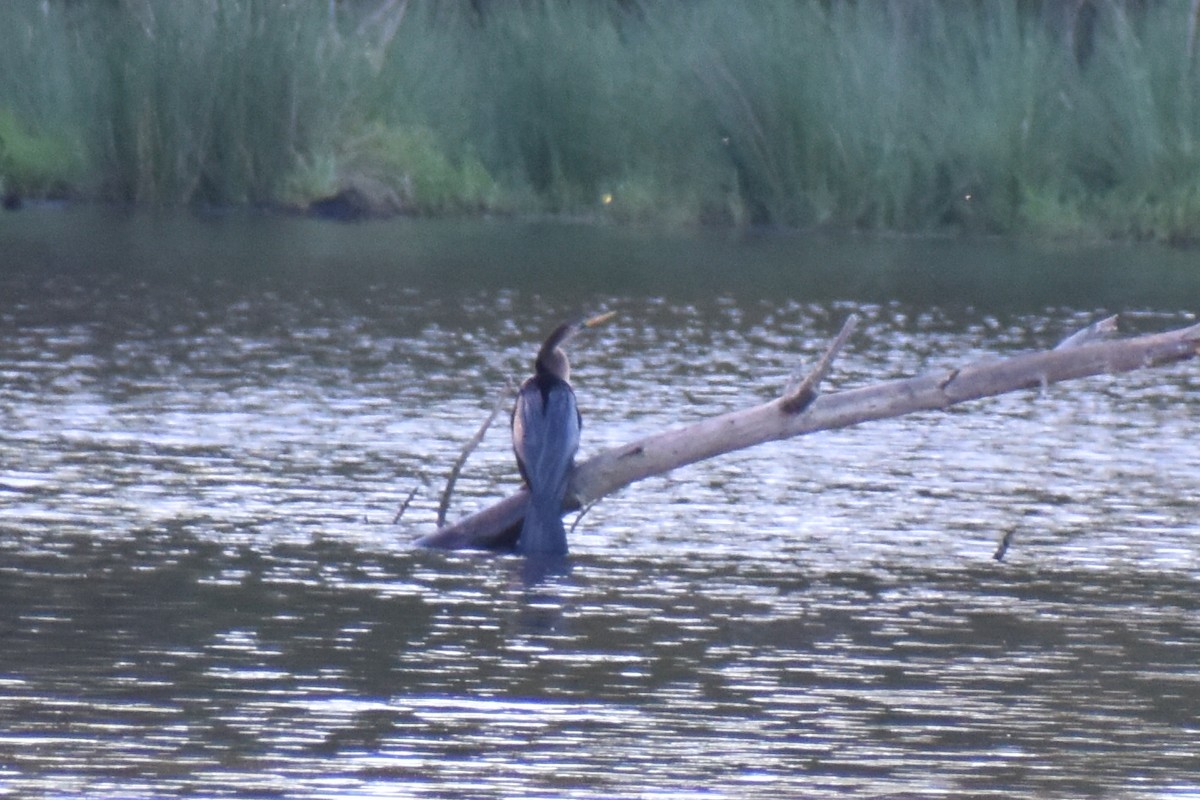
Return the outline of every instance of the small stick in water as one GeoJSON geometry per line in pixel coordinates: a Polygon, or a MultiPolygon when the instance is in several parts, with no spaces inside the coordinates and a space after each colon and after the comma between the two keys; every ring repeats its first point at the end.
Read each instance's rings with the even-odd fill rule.
{"type": "Polygon", "coordinates": [[[1016,531],[1015,526],[1004,533],[993,556],[994,560],[999,561],[1003,560],[1008,550],[1016,531]]]}
{"type": "Polygon", "coordinates": [[[400,520],[414,497],[417,493],[419,487],[414,487],[409,493],[401,505],[393,520],[393,524],[397,524],[400,520]]]}

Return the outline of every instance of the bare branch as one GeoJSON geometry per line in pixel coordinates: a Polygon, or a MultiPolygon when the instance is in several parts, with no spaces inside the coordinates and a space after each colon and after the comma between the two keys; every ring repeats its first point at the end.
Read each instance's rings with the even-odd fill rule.
{"type": "Polygon", "coordinates": [[[1105,339],[1116,333],[1118,324],[1119,315],[1113,315],[1096,322],[1083,329],[1072,334],[1061,341],[1054,349],[1059,350],[1105,339]]]}
{"type": "MultiPolygon", "coordinates": [[[[568,489],[563,511],[578,509],[635,481],[718,455],[762,443],[921,411],[942,409],[964,402],[1093,375],[1123,372],[1190,359],[1200,353],[1200,324],[1185,328],[1121,340],[1096,342],[1025,354],[818,396],[799,414],[788,413],[781,398],[753,407],[712,417],[686,427],[666,431],[602,452],[577,466],[568,489]]],[[[514,542],[524,512],[526,493],[522,490],[484,510],[420,538],[419,545],[447,548],[496,548],[514,542]]]]}
{"type": "Polygon", "coordinates": [[[812,369],[802,381],[796,381],[795,376],[786,390],[780,406],[786,413],[795,414],[804,410],[817,397],[817,388],[826,376],[834,360],[857,326],[859,319],[856,314],[851,314],[845,322],[841,330],[812,369]]]}
{"type": "Polygon", "coordinates": [[[437,517],[437,524],[440,529],[445,523],[446,517],[452,496],[453,488],[468,457],[480,443],[494,420],[501,410],[509,404],[515,391],[511,380],[500,394],[495,406],[491,412],[474,435],[465,445],[459,457],[451,468],[446,485],[440,500],[437,517]]]}

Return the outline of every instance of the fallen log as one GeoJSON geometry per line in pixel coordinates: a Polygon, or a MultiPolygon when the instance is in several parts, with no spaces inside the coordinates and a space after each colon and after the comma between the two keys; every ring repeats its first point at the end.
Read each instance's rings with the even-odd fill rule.
{"type": "MultiPolygon", "coordinates": [[[[1200,354],[1200,328],[1199,324],[1179,329],[1118,340],[1098,340],[1094,326],[1066,339],[1055,349],[1034,352],[821,395],[806,381],[807,395],[800,397],[794,389],[771,401],[642,438],[624,446],[608,449],[577,465],[568,488],[564,513],[583,507],[634,482],[702,460],[758,444],[923,411],[943,409],[965,402],[1094,375],[1120,373],[1189,359],[1200,354]]],[[[418,539],[419,546],[448,549],[499,549],[512,546],[520,527],[528,493],[523,489],[497,503],[418,539]]],[[[1099,323],[1101,335],[1113,327],[1099,323]]],[[[818,369],[828,368],[829,353],[818,369]]],[[[845,341],[846,329],[838,339],[845,341]]]]}

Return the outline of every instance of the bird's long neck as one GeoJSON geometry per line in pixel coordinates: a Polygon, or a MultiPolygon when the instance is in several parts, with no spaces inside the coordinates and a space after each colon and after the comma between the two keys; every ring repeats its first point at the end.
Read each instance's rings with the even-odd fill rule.
{"type": "Polygon", "coordinates": [[[554,330],[547,338],[540,348],[535,361],[535,371],[540,376],[554,377],[564,381],[569,381],[569,363],[564,351],[558,346],[579,328],[577,323],[565,323],[554,330]]]}
{"type": "Polygon", "coordinates": [[[539,353],[535,363],[536,374],[541,377],[555,378],[564,381],[569,381],[569,362],[564,352],[556,347],[548,352],[544,348],[539,353]]]}

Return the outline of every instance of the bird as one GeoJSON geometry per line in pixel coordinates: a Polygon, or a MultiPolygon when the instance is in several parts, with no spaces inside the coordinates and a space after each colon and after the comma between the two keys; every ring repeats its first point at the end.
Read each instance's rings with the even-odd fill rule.
{"type": "Polygon", "coordinates": [[[521,384],[512,415],[513,448],[521,475],[528,487],[529,497],[516,549],[526,555],[561,556],[568,552],[566,533],[562,520],[562,504],[580,440],[582,421],[571,384],[569,361],[560,346],[577,333],[612,318],[613,311],[589,319],[570,321],[558,326],[541,345],[534,362],[534,374],[521,384]]]}

